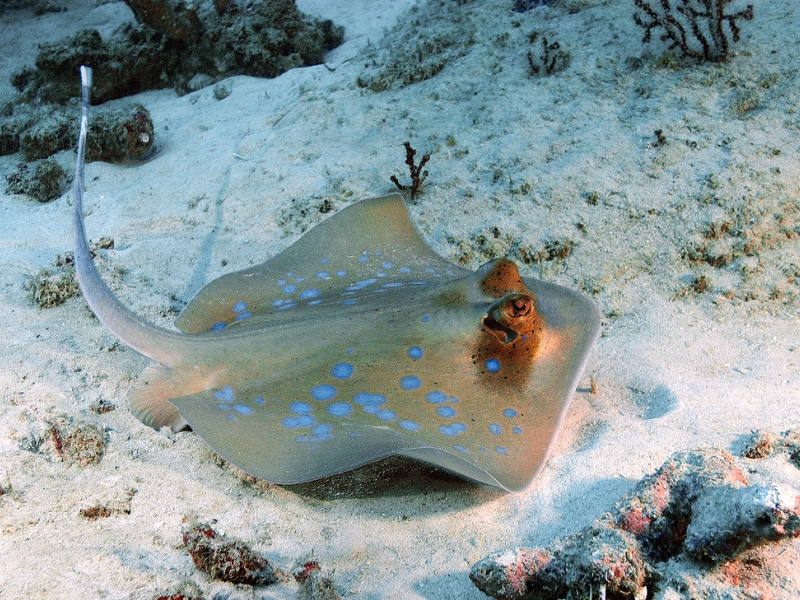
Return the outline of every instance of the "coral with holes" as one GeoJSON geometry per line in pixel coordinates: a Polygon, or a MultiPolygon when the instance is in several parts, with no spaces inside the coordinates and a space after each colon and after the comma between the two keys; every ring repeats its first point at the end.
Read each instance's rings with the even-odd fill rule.
{"type": "MultiPolygon", "coordinates": [[[[30,105],[7,105],[7,115],[0,125],[0,155],[11,154],[22,151],[24,159],[30,162],[46,158],[63,151],[73,152],[79,126],[73,107],[34,103],[30,105]]],[[[96,110],[90,122],[86,153],[87,161],[99,160],[115,163],[143,157],[152,150],[154,139],[154,127],[148,111],[140,103],[109,107],[103,105],[96,110]]],[[[75,160],[70,155],[69,162],[75,160]]]]}
{"type": "Polygon", "coordinates": [[[20,163],[15,170],[7,176],[7,184],[6,193],[17,194],[26,194],[40,202],[48,202],[61,196],[67,187],[67,172],[59,163],[51,159],[47,159],[30,164],[20,163]]]}
{"type": "Polygon", "coordinates": [[[753,6],[749,5],[739,10],[729,11],[729,5],[735,0],[633,0],[635,5],[634,22],[645,30],[642,40],[645,44],[651,42],[653,30],[662,31],[660,38],[668,43],[670,50],[679,50],[683,55],[696,59],[708,61],[722,61],[729,55],[731,44],[740,40],[739,20],[750,20],[754,18],[753,6]]]}

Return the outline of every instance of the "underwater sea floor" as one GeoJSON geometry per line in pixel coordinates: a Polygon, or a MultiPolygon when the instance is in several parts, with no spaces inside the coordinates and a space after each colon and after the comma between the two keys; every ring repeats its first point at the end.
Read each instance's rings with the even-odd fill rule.
{"type": "MultiPolygon", "coordinates": [[[[680,58],[657,38],[645,45],[629,0],[565,0],[515,13],[512,0],[330,3],[307,0],[299,9],[345,26],[345,43],[325,56],[325,65],[291,70],[272,80],[237,76],[182,96],[169,89],[137,94],[154,123],[154,153],[143,163],[87,165],[86,218],[89,238],[113,240],[97,246],[96,264],[116,294],[139,315],[167,328],[195,292],[216,276],[262,262],[289,246],[305,231],[353,201],[396,191],[390,176],[409,182],[403,142],[430,156],[423,191],[408,206],[412,219],[429,245],[444,258],[473,269],[494,258],[510,257],[529,275],[579,290],[599,304],[603,329],[545,470],[527,491],[508,495],[409,461],[390,460],[311,484],[282,487],[255,480],[222,463],[192,432],[153,431],[130,415],[126,397],[149,361],[118,343],[95,319],[76,290],[62,256],[71,250],[70,194],[44,204],[18,193],[0,195],[0,598],[296,598],[303,576],[256,586],[223,582],[199,571],[189,551],[206,525],[221,539],[237,540],[285,573],[317,562],[342,598],[434,600],[484,598],[469,578],[470,569],[485,557],[516,548],[545,548],[589,529],[675,453],[714,448],[731,454],[751,485],[800,487],[800,469],[791,451],[752,452],[753,430],[781,435],[800,426],[800,83],[795,49],[800,42],[800,14],[792,0],[757,2],[726,62],[698,63],[680,58]],[[546,47],[557,63],[541,62],[546,47]]],[[[647,590],[653,598],[796,598],[800,593],[800,540],[789,538],[758,546],[745,562],[669,558],[647,590]]],[[[8,76],[35,61],[38,43],[58,40],[88,26],[108,32],[134,17],[125,4],[80,0],[61,13],[6,9],[0,16],[0,40],[18,50],[0,63],[0,99],[14,99],[8,76]]],[[[22,156],[0,156],[0,176],[14,172],[22,156]]]]}

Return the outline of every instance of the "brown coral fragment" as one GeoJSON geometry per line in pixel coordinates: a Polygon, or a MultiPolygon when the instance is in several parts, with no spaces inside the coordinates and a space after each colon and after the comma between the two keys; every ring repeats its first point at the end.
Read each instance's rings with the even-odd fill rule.
{"type": "Polygon", "coordinates": [[[428,175],[428,170],[423,171],[424,167],[430,159],[430,154],[423,155],[418,166],[415,162],[415,156],[417,152],[407,140],[404,144],[406,152],[406,158],[405,163],[408,167],[412,181],[411,185],[407,185],[401,184],[396,176],[392,175],[390,179],[397,187],[400,191],[409,191],[412,202],[418,195],[422,193],[422,185],[428,175]]]}
{"type": "Polygon", "coordinates": [[[107,504],[96,504],[90,507],[79,510],[80,516],[88,520],[95,520],[110,517],[114,515],[127,515],[131,513],[132,499],[138,490],[132,488],[127,491],[125,500],[114,502],[107,504]]]}
{"type": "Polygon", "coordinates": [[[210,524],[191,520],[183,530],[183,542],[197,568],[211,578],[236,584],[259,585],[273,584],[284,578],[283,573],[266,558],[255,552],[244,542],[217,533],[210,524]]]}

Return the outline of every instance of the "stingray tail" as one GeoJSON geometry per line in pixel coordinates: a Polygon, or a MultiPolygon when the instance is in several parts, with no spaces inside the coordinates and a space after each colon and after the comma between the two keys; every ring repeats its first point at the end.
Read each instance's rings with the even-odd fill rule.
{"type": "Polygon", "coordinates": [[[81,65],[82,109],[77,154],[77,162],[73,186],[74,206],[74,261],[78,282],[88,304],[100,321],[125,344],[140,353],[166,366],[172,366],[177,363],[186,342],[185,337],[181,334],[158,327],[142,319],[122,304],[102,279],[93,262],[85,230],[82,206],[84,191],[84,170],[91,82],[91,68],[81,65]]]}

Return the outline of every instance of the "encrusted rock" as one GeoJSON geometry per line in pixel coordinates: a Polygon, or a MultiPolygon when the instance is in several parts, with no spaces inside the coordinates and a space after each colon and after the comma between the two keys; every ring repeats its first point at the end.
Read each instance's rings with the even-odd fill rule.
{"type": "Polygon", "coordinates": [[[556,600],[572,594],[588,598],[592,593],[622,600],[634,600],[645,585],[646,567],[639,544],[631,534],[598,522],[588,530],[571,537],[553,549],[529,548],[499,553],[482,560],[471,568],[470,578],[481,591],[492,597],[504,600],[522,599],[531,600],[556,600]]]}
{"type": "Polygon", "coordinates": [[[728,452],[714,449],[704,449],[688,452],[679,452],[672,455],[653,475],[647,476],[616,506],[615,526],[631,533],[638,539],[649,556],[655,560],[664,560],[678,553],[683,542],[686,530],[692,515],[692,504],[706,488],[724,485],[735,487],[745,486],[749,481],[728,452]]]}
{"type": "Polygon", "coordinates": [[[484,593],[494,598],[503,599],[525,598],[529,589],[529,583],[537,581],[541,572],[553,558],[552,552],[537,548],[517,548],[490,555],[477,563],[470,570],[470,578],[477,587],[484,593]]]}
{"type": "MultiPolygon", "coordinates": [[[[705,563],[727,561],[731,575],[726,585],[732,593],[712,597],[739,598],[738,573],[754,571],[747,553],[770,550],[764,543],[800,536],[800,491],[786,486],[750,485],[731,455],[725,451],[710,449],[675,453],[653,474],[645,478],[617,504],[615,511],[598,519],[587,529],[564,540],[558,540],[548,548],[519,548],[490,555],[474,565],[469,573],[473,583],[488,596],[504,600],[554,600],[595,597],[619,600],[637,600],[647,597],[669,600],[684,598],[676,590],[683,589],[693,598],[707,597],[702,590],[714,585],[708,572],[719,575],[721,567],[713,571],[703,569],[705,563]],[[675,566],[694,561],[698,580],[676,575],[675,566]]],[[[787,448],[800,438],[796,433],[786,432],[780,443],[787,448]]]]}
{"type": "Polygon", "coordinates": [[[800,491],[786,486],[768,486],[754,485],[742,488],[734,488],[727,486],[713,487],[705,490],[693,505],[691,521],[688,525],[684,547],[690,556],[718,561],[730,558],[756,544],[800,535],[800,491]]]}

